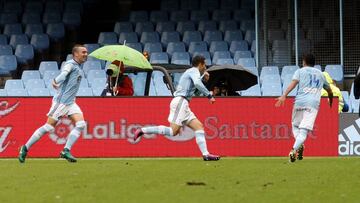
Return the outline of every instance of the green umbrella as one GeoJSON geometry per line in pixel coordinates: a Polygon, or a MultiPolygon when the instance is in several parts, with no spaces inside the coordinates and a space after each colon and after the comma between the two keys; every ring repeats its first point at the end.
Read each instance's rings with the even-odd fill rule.
{"type": "Polygon", "coordinates": [[[124,45],[109,45],[102,47],[92,52],[89,56],[90,56],[103,60],[109,61],[111,62],[117,60],[122,61],[125,65],[130,66],[146,69],[152,69],[151,65],[148,61],[143,55],[143,54],[132,48],[124,45]]]}

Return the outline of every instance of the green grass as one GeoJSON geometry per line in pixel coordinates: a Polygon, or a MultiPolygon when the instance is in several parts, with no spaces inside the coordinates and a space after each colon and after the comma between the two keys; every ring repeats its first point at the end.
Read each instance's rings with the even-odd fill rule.
{"type": "Polygon", "coordinates": [[[0,159],[0,202],[170,202],[218,202],[222,203],[233,202],[359,202],[360,194],[360,158],[309,158],[289,164],[286,157],[280,158],[225,158],[217,162],[205,162],[199,159],[185,159],[181,158],[161,159],[81,159],[75,164],[55,159],[28,159],[25,164],[20,164],[14,159],[0,159]]]}

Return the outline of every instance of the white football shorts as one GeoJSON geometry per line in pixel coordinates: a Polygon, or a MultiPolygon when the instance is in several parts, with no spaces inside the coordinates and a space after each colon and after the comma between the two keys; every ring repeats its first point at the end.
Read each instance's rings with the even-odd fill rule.
{"type": "Polygon", "coordinates": [[[168,117],[168,121],[171,123],[173,123],[180,126],[187,125],[191,120],[196,119],[196,117],[189,107],[189,102],[183,97],[177,97],[173,98],[170,104],[170,112],[168,117]]]}
{"type": "Polygon", "coordinates": [[[318,110],[310,107],[295,107],[293,108],[292,117],[292,124],[293,126],[297,126],[298,128],[302,128],[310,130],[310,131],[313,130],[313,127],[317,116],[318,110]]]}
{"type": "Polygon", "coordinates": [[[59,120],[60,117],[65,116],[69,116],[75,114],[83,114],[79,106],[75,103],[71,104],[72,105],[67,105],[59,103],[53,102],[51,106],[50,110],[47,115],[47,116],[52,118],[55,120],[59,120]]]}

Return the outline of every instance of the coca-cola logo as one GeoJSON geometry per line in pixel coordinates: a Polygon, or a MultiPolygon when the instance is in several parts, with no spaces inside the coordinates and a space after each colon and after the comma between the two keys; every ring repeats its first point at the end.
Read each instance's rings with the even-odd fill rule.
{"type": "Polygon", "coordinates": [[[65,117],[60,120],[59,121],[56,126],[54,132],[49,133],[49,138],[55,143],[59,145],[62,145],[66,143],[68,134],[69,134],[74,127],[71,120],[68,118],[65,117]]]}
{"type": "Polygon", "coordinates": [[[18,100],[15,104],[12,105],[9,105],[8,101],[0,101],[0,118],[4,117],[14,111],[20,103],[18,100]]]}

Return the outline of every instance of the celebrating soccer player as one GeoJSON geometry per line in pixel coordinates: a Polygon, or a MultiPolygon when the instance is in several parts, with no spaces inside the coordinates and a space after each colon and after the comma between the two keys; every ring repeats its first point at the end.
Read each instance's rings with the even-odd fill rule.
{"type": "Polygon", "coordinates": [[[207,149],[204,129],[202,124],[196,117],[189,107],[189,102],[197,89],[201,92],[208,97],[211,104],[215,102],[215,99],[212,93],[213,92],[209,92],[202,82],[202,74],[205,78],[207,74],[204,74],[206,69],[205,62],[205,58],[202,56],[195,56],[192,61],[192,65],[193,67],[185,71],[181,77],[173,98],[170,104],[170,113],[168,117],[168,121],[170,122],[170,127],[162,126],[145,127],[137,130],[135,133],[134,140],[136,140],[144,134],[159,134],[167,136],[176,136],[179,132],[182,126],[185,125],[189,126],[191,129],[195,131],[196,142],[202,154],[205,161],[216,161],[220,159],[219,156],[210,154],[207,149]]]}
{"type": "Polygon", "coordinates": [[[81,78],[81,71],[80,65],[86,61],[88,53],[86,48],[82,45],[75,45],[72,50],[73,59],[66,61],[60,73],[52,82],[53,87],[57,90],[53,98],[52,105],[48,114],[47,113],[48,118],[46,123],[35,131],[26,144],[21,147],[18,158],[21,163],[24,163],[26,156],[32,145],[38,141],[43,135],[49,132],[53,132],[60,117],[65,116],[69,116],[71,120],[75,123],[75,127],[71,131],[67,139],[66,145],[60,154],[60,158],[64,158],[70,162],[77,162],[76,158],[71,155],[70,151],[72,146],[80,136],[81,132],[86,126],[81,109],[79,107],[75,102],[75,98],[80,86],[81,78]]]}

